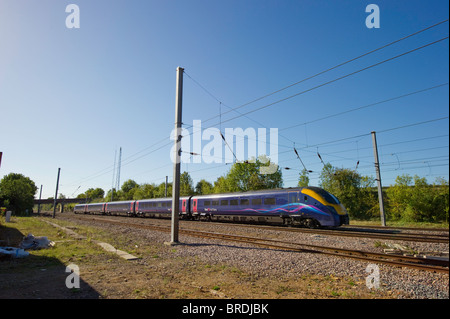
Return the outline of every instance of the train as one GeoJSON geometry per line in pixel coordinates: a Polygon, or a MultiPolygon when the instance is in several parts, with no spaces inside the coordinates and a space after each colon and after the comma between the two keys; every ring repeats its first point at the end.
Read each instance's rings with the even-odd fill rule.
{"type": "MultiPolygon", "coordinates": [[[[246,192],[200,195],[180,196],[179,218],[189,220],[241,222],[245,223],[286,225],[312,228],[333,227],[349,224],[349,217],[345,208],[335,196],[320,187],[304,187],[251,191],[246,192]]],[[[122,215],[140,217],[171,218],[172,212],[172,198],[154,198],[148,199],[97,203],[79,204],[74,207],[74,213],[79,214],[122,215]]]]}

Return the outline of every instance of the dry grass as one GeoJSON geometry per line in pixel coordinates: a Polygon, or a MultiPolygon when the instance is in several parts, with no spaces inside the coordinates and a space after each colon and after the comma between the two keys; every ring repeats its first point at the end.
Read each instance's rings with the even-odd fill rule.
{"type": "Polygon", "coordinates": [[[170,299],[227,298],[242,299],[280,299],[379,298],[395,298],[395,293],[381,290],[371,291],[365,286],[365,282],[331,276],[306,275],[299,278],[258,276],[252,275],[235,267],[224,264],[208,264],[196,257],[177,257],[174,252],[183,246],[170,247],[160,244],[151,244],[142,242],[131,233],[125,234],[96,227],[83,226],[60,220],[51,221],[70,228],[88,238],[84,240],[73,240],[62,231],[34,217],[22,218],[15,217],[12,223],[0,223],[0,239],[12,246],[17,246],[26,234],[31,233],[37,236],[46,236],[57,243],[54,248],[36,251],[32,251],[30,257],[0,261],[0,298],[65,298],[170,299]],[[104,251],[94,243],[93,239],[107,242],[116,247],[141,258],[135,261],[127,261],[104,251]],[[65,266],[73,262],[78,265],[82,281],[80,289],[68,289],[65,285],[65,279],[69,274],[65,272],[65,266]]]}

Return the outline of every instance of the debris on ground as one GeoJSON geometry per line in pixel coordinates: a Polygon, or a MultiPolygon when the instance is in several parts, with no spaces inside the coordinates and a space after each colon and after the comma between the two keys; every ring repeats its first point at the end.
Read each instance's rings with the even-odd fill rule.
{"type": "Polygon", "coordinates": [[[26,257],[30,254],[23,249],[12,247],[0,247],[0,256],[7,256],[15,258],[19,258],[26,257]]]}
{"type": "Polygon", "coordinates": [[[47,237],[43,236],[36,237],[30,233],[25,237],[19,246],[22,249],[27,250],[32,249],[32,250],[49,248],[54,246],[55,244],[54,242],[49,240],[47,237]]]}

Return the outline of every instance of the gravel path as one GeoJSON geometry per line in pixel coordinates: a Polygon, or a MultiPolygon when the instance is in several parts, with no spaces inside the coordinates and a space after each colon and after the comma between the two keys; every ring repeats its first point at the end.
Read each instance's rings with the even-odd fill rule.
{"type": "MultiPolygon", "coordinates": [[[[351,277],[355,280],[365,282],[368,276],[374,276],[373,267],[379,270],[379,289],[398,292],[398,298],[449,299],[449,278],[448,274],[437,273],[393,267],[386,265],[370,265],[366,262],[311,253],[300,253],[261,248],[247,244],[191,237],[186,235],[180,234],[179,238],[182,245],[176,246],[175,250],[162,247],[161,251],[174,256],[196,256],[209,264],[225,263],[239,268],[255,276],[296,277],[306,276],[312,274],[317,275],[341,277],[351,277]]],[[[223,223],[181,222],[179,227],[199,230],[283,240],[288,240],[294,242],[378,252],[384,251],[380,246],[380,240],[297,233],[271,230],[223,223]]],[[[162,244],[170,239],[170,234],[158,231],[151,231],[108,224],[95,221],[78,220],[75,222],[99,227],[129,235],[130,240],[140,243],[162,244]]],[[[418,243],[395,241],[382,241],[383,244],[388,242],[400,244],[421,251],[448,251],[448,244],[418,243]]],[[[121,221],[136,223],[167,225],[171,224],[168,220],[115,217],[108,218],[117,218],[121,221]]],[[[77,219],[77,215],[65,214],[60,219],[77,219]]]]}

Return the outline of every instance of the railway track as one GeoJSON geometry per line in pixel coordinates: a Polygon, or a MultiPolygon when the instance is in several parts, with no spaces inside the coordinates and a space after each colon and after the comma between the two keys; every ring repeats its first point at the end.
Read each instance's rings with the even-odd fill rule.
{"type": "Polygon", "coordinates": [[[265,229],[269,229],[276,230],[292,232],[309,233],[317,234],[322,235],[326,235],[348,237],[371,238],[376,239],[391,240],[410,241],[417,242],[440,243],[449,243],[449,236],[444,234],[432,235],[428,234],[408,233],[399,234],[390,232],[391,233],[379,233],[369,232],[362,230],[351,229],[347,228],[330,230],[332,229],[318,229],[296,228],[287,227],[265,226],[251,226],[254,227],[265,227],[265,229]]]}
{"type": "MultiPolygon", "coordinates": [[[[300,243],[295,243],[272,239],[266,239],[262,238],[203,231],[188,229],[181,227],[178,233],[190,236],[212,239],[217,239],[255,245],[270,249],[275,249],[299,252],[316,253],[324,254],[338,257],[355,259],[373,263],[380,263],[400,267],[405,267],[434,272],[449,273],[449,264],[448,260],[440,260],[415,257],[391,255],[364,251],[322,246],[300,243]]],[[[137,228],[157,231],[170,232],[170,226],[165,226],[153,224],[142,224],[126,222],[104,218],[97,218],[93,217],[89,218],[83,217],[78,217],[81,219],[137,228]]]]}
{"type": "MultiPolygon", "coordinates": [[[[449,243],[449,234],[434,234],[412,233],[397,233],[394,231],[402,231],[397,228],[383,229],[385,228],[375,226],[367,231],[364,226],[351,226],[341,227],[337,229],[314,229],[294,227],[258,225],[239,223],[236,224],[232,223],[227,223],[227,225],[234,225],[240,227],[247,227],[257,229],[262,229],[280,231],[291,232],[306,233],[324,235],[347,237],[352,237],[367,238],[389,240],[394,240],[418,242],[439,243],[449,243]],[[364,227],[363,229],[359,229],[358,227],[364,227]]],[[[410,230],[422,230],[419,228],[413,228],[410,230]]]]}
{"type": "MultiPolygon", "coordinates": [[[[279,226],[259,225],[240,223],[235,224],[224,222],[228,225],[234,225],[238,227],[247,227],[257,229],[262,229],[279,231],[304,233],[333,236],[349,237],[378,239],[383,240],[392,240],[416,242],[439,243],[449,244],[449,234],[435,234],[413,233],[397,233],[397,231],[408,230],[414,230],[418,231],[423,229],[421,228],[400,228],[402,229],[391,227],[385,228],[381,226],[346,226],[335,229],[314,229],[294,227],[279,226]]],[[[225,224],[222,222],[218,224],[225,224]]]]}

